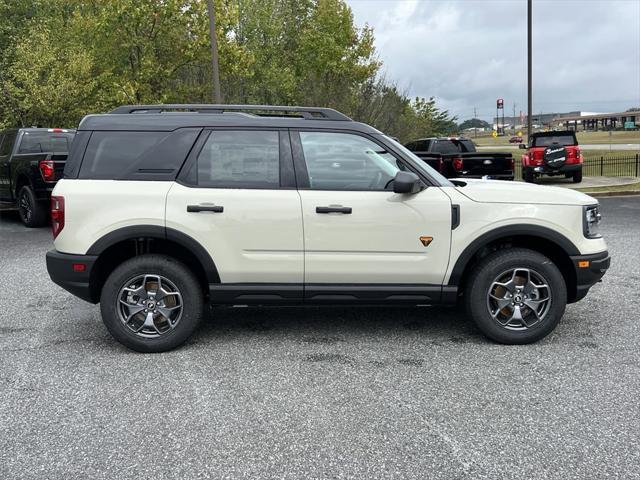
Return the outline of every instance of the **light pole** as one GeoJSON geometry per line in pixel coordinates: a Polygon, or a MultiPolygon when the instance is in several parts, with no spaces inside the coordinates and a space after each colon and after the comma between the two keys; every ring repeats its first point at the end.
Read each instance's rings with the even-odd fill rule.
{"type": "Polygon", "coordinates": [[[532,132],[532,55],[532,0],[527,0],[527,39],[528,61],[528,101],[527,124],[527,140],[528,142],[532,132]]]}
{"type": "Polygon", "coordinates": [[[207,2],[209,19],[209,25],[211,49],[211,53],[213,77],[213,97],[214,103],[219,104],[222,102],[220,89],[219,68],[217,41],[215,25],[215,15],[213,3],[213,0],[208,0],[207,2]]]}

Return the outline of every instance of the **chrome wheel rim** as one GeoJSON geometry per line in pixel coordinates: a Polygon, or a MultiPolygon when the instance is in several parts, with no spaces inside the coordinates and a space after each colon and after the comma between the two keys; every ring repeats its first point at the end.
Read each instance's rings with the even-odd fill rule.
{"type": "Polygon", "coordinates": [[[154,338],[168,333],[174,329],[180,321],[183,313],[183,303],[182,296],[175,284],[163,276],[154,274],[143,274],[132,278],[126,282],[119,292],[117,302],[117,310],[121,321],[130,331],[138,336],[146,338],[154,338]]]}
{"type": "Polygon", "coordinates": [[[30,200],[27,194],[23,192],[20,196],[19,203],[19,209],[23,219],[27,222],[31,221],[32,213],[32,208],[30,200]]]}
{"type": "Polygon", "coordinates": [[[533,327],[543,321],[548,314],[551,306],[552,298],[551,290],[547,281],[541,274],[534,270],[526,268],[514,268],[506,271],[497,276],[491,284],[487,293],[487,307],[490,314],[500,327],[510,330],[526,330],[533,327]]]}

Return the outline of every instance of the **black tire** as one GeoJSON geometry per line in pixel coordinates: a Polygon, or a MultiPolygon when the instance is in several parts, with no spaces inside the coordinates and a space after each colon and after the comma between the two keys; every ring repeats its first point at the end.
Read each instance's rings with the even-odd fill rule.
{"type": "Polygon", "coordinates": [[[534,173],[533,173],[532,169],[528,168],[523,168],[522,172],[523,178],[523,180],[527,183],[534,183],[535,179],[534,173]]]}
{"type": "Polygon", "coordinates": [[[183,344],[195,331],[203,316],[203,294],[200,284],[195,276],[185,265],[170,257],[161,255],[148,254],[132,258],[119,265],[108,277],[101,293],[101,313],[104,324],[113,337],[126,347],[139,352],[150,353],[164,352],[175,348],[183,344]],[[173,284],[181,296],[181,314],[174,328],[170,329],[156,337],[148,338],[136,333],[124,323],[120,316],[120,299],[121,289],[125,287],[137,277],[147,275],[160,275],[173,284]]]}
{"type": "Polygon", "coordinates": [[[583,175],[582,173],[582,169],[579,170],[573,173],[573,183],[581,183],[583,175]]]}
{"type": "MultiPolygon", "coordinates": [[[[567,300],[566,284],[560,271],[548,258],[537,252],[522,248],[510,248],[497,251],[483,258],[474,268],[465,288],[464,297],[467,314],[474,322],[485,336],[499,343],[508,344],[526,344],[535,342],[543,338],[553,331],[564,314],[567,300]],[[550,299],[545,313],[541,315],[541,320],[527,328],[518,330],[511,326],[503,326],[491,315],[489,293],[497,277],[511,270],[526,269],[542,276],[549,287],[550,299]]],[[[537,318],[532,311],[528,315],[524,315],[535,322],[537,318]]],[[[507,310],[513,308],[506,305],[507,310]]]]}
{"type": "Polygon", "coordinates": [[[17,199],[17,203],[19,215],[22,222],[27,228],[35,228],[45,226],[48,220],[48,213],[46,205],[44,203],[37,200],[33,191],[30,186],[24,186],[19,189],[17,199]]]}

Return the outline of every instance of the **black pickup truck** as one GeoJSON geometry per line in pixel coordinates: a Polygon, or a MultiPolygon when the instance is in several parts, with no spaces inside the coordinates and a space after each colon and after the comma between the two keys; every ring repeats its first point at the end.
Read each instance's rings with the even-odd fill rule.
{"type": "Polygon", "coordinates": [[[51,193],[55,184],[62,176],[69,149],[75,134],[75,130],[44,128],[22,128],[0,131],[0,201],[16,204],[21,220],[28,227],[38,227],[47,223],[51,193]]]}
{"type": "Polygon", "coordinates": [[[469,139],[462,137],[434,137],[415,140],[405,145],[410,151],[448,178],[457,178],[461,177],[472,178],[484,178],[510,180],[514,180],[514,161],[511,153],[493,152],[478,152],[473,142],[469,139]]]}

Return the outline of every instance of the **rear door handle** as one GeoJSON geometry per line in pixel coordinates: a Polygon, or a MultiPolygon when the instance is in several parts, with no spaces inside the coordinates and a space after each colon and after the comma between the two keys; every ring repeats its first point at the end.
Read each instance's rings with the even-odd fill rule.
{"type": "Polygon", "coordinates": [[[352,214],[352,207],[344,207],[340,205],[334,205],[330,206],[316,206],[316,213],[323,214],[333,213],[352,214]]]}
{"type": "Polygon", "coordinates": [[[224,209],[223,206],[211,205],[187,205],[187,212],[195,213],[200,212],[205,212],[222,213],[224,209]]]}

